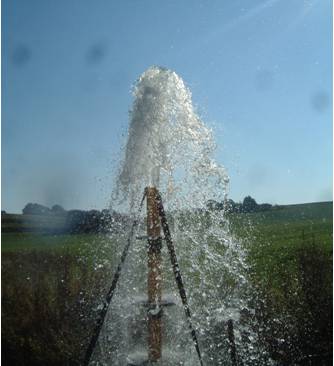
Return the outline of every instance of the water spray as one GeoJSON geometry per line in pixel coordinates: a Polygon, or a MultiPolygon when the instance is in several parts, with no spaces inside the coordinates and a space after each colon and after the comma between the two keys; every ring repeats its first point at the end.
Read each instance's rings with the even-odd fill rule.
{"type": "MultiPolygon", "coordinates": [[[[130,115],[129,131],[113,197],[113,208],[125,212],[135,219],[109,291],[86,356],[86,366],[95,348],[91,365],[141,365],[154,364],[167,366],[174,365],[193,366],[198,363],[206,366],[229,365],[236,366],[240,360],[247,366],[253,365],[259,354],[255,344],[256,338],[251,326],[245,325],[245,315],[251,312],[248,305],[250,286],[246,278],[246,252],[229,231],[229,225],[223,210],[208,210],[207,203],[213,199],[218,202],[225,202],[228,180],[225,168],[214,160],[215,143],[212,132],[203,122],[196,112],[192,102],[191,93],[182,80],[175,72],[161,67],[151,67],[140,76],[133,90],[135,99],[130,115]],[[141,206],[146,202],[146,218],[136,213],[137,201],[145,191],[141,206]],[[145,234],[136,236],[136,230],[144,227],[140,224],[146,220],[145,234]],[[172,232],[168,224],[165,207],[171,215],[172,232]],[[181,275],[178,257],[181,261],[184,279],[181,275]],[[172,238],[172,234],[177,246],[177,257],[172,238]],[[122,269],[122,282],[118,280],[122,269]],[[169,268],[168,259],[173,267],[169,268]],[[164,197],[164,208],[161,197],[164,197]]],[[[122,246],[121,234],[110,238],[122,246]]]]}
{"type": "MultiPolygon", "coordinates": [[[[148,331],[148,360],[140,363],[143,365],[147,362],[158,362],[162,356],[162,331],[161,318],[163,314],[163,306],[168,306],[171,304],[162,300],[162,282],[161,259],[161,249],[162,245],[161,226],[164,233],[164,239],[167,245],[176,282],[187,319],[192,339],[194,343],[198,357],[201,366],[203,366],[202,358],[195,329],[192,324],[190,310],[179,266],[161,197],[156,187],[146,187],[140,206],[140,211],[146,196],[147,209],[148,271],[147,292],[148,296],[147,307],[148,331]]],[[[134,232],[138,223],[136,219],[133,223],[129,239],[127,244],[123,251],[120,264],[118,266],[113,279],[111,287],[106,298],[95,328],[85,356],[84,365],[89,365],[91,357],[97,342],[108,308],[110,304],[120,276],[122,268],[134,236],[134,232]]],[[[139,364],[129,363],[128,366],[139,366],[139,364]]]]}

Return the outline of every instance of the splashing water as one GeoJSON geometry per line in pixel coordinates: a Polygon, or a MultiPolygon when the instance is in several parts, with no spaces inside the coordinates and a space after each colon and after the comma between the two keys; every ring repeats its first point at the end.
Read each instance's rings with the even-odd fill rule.
{"type": "MultiPolygon", "coordinates": [[[[222,210],[207,210],[207,202],[212,199],[222,203],[226,198],[228,176],[224,168],[214,161],[215,144],[212,133],[196,113],[191,98],[191,93],[182,80],[175,72],[159,67],[151,67],[141,75],[134,89],[134,101],[124,159],[121,165],[115,193],[118,201],[126,204],[129,212],[133,215],[146,186],[157,186],[167,209],[173,237],[189,301],[193,322],[197,331],[205,365],[231,365],[230,347],[227,332],[227,321],[232,319],[234,323],[234,333],[238,357],[245,365],[270,364],[268,360],[263,363],[264,352],[260,352],[258,341],[250,323],[254,312],[249,305],[248,297],[251,290],[246,278],[246,253],[241,244],[229,235],[229,226],[222,210]]],[[[145,309],[140,306],[146,293],[147,281],[147,266],[146,247],[143,241],[135,240],[131,248],[93,358],[93,365],[119,365],[140,364],[140,359],[147,357],[147,330],[145,309]]],[[[160,365],[198,365],[198,360],[178,297],[167,250],[162,246],[163,297],[170,296],[177,305],[166,309],[163,316],[163,351],[160,365]]],[[[144,217],[142,226],[138,235],[144,234],[144,217]]]]}

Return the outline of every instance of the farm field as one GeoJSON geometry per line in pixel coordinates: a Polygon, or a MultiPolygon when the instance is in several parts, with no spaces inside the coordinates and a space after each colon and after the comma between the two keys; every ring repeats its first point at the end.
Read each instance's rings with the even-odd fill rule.
{"type": "Polygon", "coordinates": [[[245,244],[248,248],[249,275],[254,287],[258,289],[259,298],[266,299],[258,307],[258,321],[264,330],[267,325],[267,330],[262,333],[263,340],[271,351],[272,357],[285,365],[295,364],[306,365],[332,365],[332,303],[333,225],[332,202],[299,205],[286,206],[274,211],[230,216],[231,230],[236,236],[244,239],[245,244]],[[286,341],[279,344],[272,340],[273,336],[286,341]],[[274,320],[279,315],[286,320],[281,323],[274,320]],[[281,324],[288,324],[285,328],[281,324]]]}
{"type": "MultiPolygon", "coordinates": [[[[80,365],[96,316],[98,307],[110,283],[115,263],[125,239],[120,233],[119,238],[93,234],[67,235],[52,235],[24,232],[4,232],[2,236],[2,343],[3,365],[80,365]]],[[[230,230],[235,237],[243,240],[248,250],[249,277],[261,300],[255,299],[258,321],[263,330],[260,335],[274,359],[283,364],[328,365],[332,356],[331,351],[332,332],[331,328],[332,308],[332,202],[292,205],[269,211],[245,214],[229,214],[230,230]],[[278,315],[289,320],[287,328],[275,321],[278,315]],[[288,340],[278,345],[273,338],[288,340]]],[[[12,217],[12,225],[21,225],[19,216],[16,221],[12,217]]],[[[38,219],[32,217],[35,227],[38,219]]]]}
{"type": "Polygon", "coordinates": [[[230,214],[229,219],[232,233],[238,238],[242,238],[248,248],[250,263],[256,267],[255,272],[262,276],[264,270],[267,269],[267,274],[272,273],[273,266],[277,263],[286,261],[286,268],[294,258],[294,256],[299,250],[314,248],[323,252],[329,260],[332,260],[333,244],[333,206],[331,202],[316,203],[284,206],[280,209],[263,212],[247,214],[230,214]]]}

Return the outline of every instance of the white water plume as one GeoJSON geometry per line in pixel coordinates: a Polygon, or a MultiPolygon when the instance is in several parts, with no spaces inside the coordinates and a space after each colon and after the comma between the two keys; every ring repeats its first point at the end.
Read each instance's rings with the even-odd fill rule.
{"type": "MultiPolygon", "coordinates": [[[[192,103],[190,90],[186,87],[182,79],[173,71],[159,67],[151,67],[141,75],[134,89],[135,102],[132,110],[129,131],[124,160],[122,165],[118,183],[118,192],[130,198],[130,202],[137,201],[145,186],[158,186],[161,192],[169,194],[169,198],[179,190],[191,192],[194,187],[207,183],[199,179],[208,178],[221,185],[221,192],[225,192],[228,177],[224,168],[218,165],[212,158],[215,147],[212,133],[203,123],[195,111],[192,103]],[[196,180],[197,185],[189,184],[191,179],[196,180]]],[[[199,205],[203,200],[198,200],[199,205]]]]}
{"type": "MultiPolygon", "coordinates": [[[[172,235],[193,317],[193,322],[197,331],[205,365],[231,365],[230,347],[227,331],[227,322],[233,319],[235,341],[239,360],[245,365],[270,364],[268,360],[261,363],[258,349],[256,336],[249,323],[254,314],[249,304],[249,295],[252,291],[246,277],[246,253],[240,242],[232,238],[223,210],[228,180],[226,170],[214,160],[215,145],[212,133],[196,113],[191,98],[191,93],[182,80],[175,72],[159,67],[151,67],[141,75],[134,89],[135,100],[131,114],[128,138],[117,184],[117,197],[128,203],[129,212],[134,216],[134,208],[140,200],[145,187],[154,185],[158,187],[168,214],[172,235]],[[209,199],[223,204],[219,209],[207,209],[209,199]]],[[[93,358],[96,365],[128,365],[132,354],[138,360],[145,359],[147,352],[147,316],[137,300],[147,294],[147,255],[145,242],[134,239],[99,341],[99,346],[93,358]]],[[[163,317],[163,357],[157,365],[197,365],[198,361],[181,304],[176,301],[177,306],[165,309],[163,317]]],[[[162,249],[163,297],[168,294],[176,299],[180,299],[165,244],[162,249]]],[[[142,224],[137,235],[145,235],[145,219],[141,216],[142,224]]]]}

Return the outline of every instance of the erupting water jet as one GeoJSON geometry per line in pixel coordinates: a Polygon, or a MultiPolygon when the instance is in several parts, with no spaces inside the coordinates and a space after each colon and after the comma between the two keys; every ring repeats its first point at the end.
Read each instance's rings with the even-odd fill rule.
{"type": "Polygon", "coordinates": [[[144,218],[135,214],[136,202],[145,189],[147,204],[147,216],[146,227],[148,242],[147,253],[144,249],[142,240],[134,240],[133,245],[124,247],[129,251],[122,273],[122,280],[116,285],[114,298],[106,317],[91,365],[138,365],[153,361],[158,365],[176,365],[193,366],[202,362],[199,346],[203,351],[203,362],[207,365],[235,365],[241,358],[244,365],[253,365],[258,358],[257,340],[249,321],[252,310],[249,306],[249,294],[251,289],[246,279],[245,251],[229,232],[229,225],[224,215],[224,210],[208,210],[207,203],[212,200],[225,203],[228,180],[228,176],[224,168],[214,160],[215,145],[212,132],[201,120],[193,106],[189,89],[175,72],[161,67],[151,67],[141,75],[134,88],[135,101],[132,109],[128,137],[113,197],[113,207],[118,201],[120,209],[127,210],[139,225],[139,229],[143,228],[144,218]],[[168,226],[165,211],[162,206],[161,195],[164,200],[169,215],[172,219],[172,231],[168,226]],[[179,306],[167,306],[177,303],[177,291],[181,296],[184,314],[179,306]],[[176,252],[183,270],[184,282],[181,277],[176,252]],[[171,302],[165,298],[167,292],[172,294],[171,302]],[[172,246],[171,231],[177,247],[172,246]],[[183,283],[187,284],[187,298],[185,294],[183,283]],[[168,257],[172,264],[172,272],[168,264],[168,257]],[[189,308],[193,309],[192,323],[189,308]],[[161,242],[167,242],[167,247],[161,246],[161,242]],[[160,237],[164,230],[164,239],[160,237]]]}

